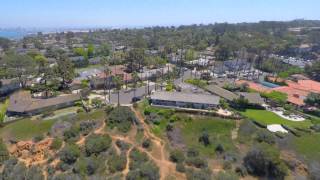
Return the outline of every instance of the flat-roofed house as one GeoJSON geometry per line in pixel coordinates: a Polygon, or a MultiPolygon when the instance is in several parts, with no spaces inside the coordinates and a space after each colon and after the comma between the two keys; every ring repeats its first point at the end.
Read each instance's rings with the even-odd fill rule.
{"type": "Polygon", "coordinates": [[[0,80],[0,96],[4,96],[9,94],[21,88],[21,86],[18,80],[14,79],[2,79],[4,80],[0,80]]]}
{"type": "Polygon", "coordinates": [[[21,90],[11,95],[7,111],[8,116],[9,115],[14,115],[27,116],[39,114],[46,111],[50,111],[62,108],[68,107],[74,105],[75,102],[80,100],[80,94],[68,94],[62,95],[55,97],[43,99],[44,98],[34,98],[32,97],[30,92],[28,91],[23,91],[21,90]]]}
{"type": "Polygon", "coordinates": [[[157,105],[175,107],[185,108],[204,109],[209,109],[217,107],[219,105],[220,99],[218,96],[201,94],[184,93],[178,92],[172,92],[158,91],[151,95],[151,99],[152,105],[157,105]]]}

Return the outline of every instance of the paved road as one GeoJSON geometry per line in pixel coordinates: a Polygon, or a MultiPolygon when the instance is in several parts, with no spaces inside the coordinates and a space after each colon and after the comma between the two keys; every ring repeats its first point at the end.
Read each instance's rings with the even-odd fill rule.
{"type": "MultiPolygon", "coordinates": [[[[120,92],[119,101],[120,99],[120,104],[130,104],[134,95],[134,91],[132,90],[121,90],[120,92]]],[[[142,97],[147,95],[148,94],[147,91],[148,91],[146,86],[142,86],[144,87],[137,88],[136,91],[136,97],[142,97]]],[[[181,77],[175,80],[174,83],[175,85],[179,84],[183,80],[187,79],[191,77],[191,72],[192,71],[188,70],[184,72],[183,78],[181,77]]],[[[117,104],[118,102],[118,94],[116,93],[112,93],[111,95],[110,102],[113,104],[117,104]]],[[[149,88],[149,92],[152,92],[154,89],[155,91],[155,84],[151,82],[150,83],[149,88]]]]}
{"type": "MultiPolygon", "coordinates": [[[[130,104],[132,99],[134,96],[134,91],[132,90],[121,90],[120,92],[119,101],[120,99],[120,104],[130,104]]],[[[147,87],[145,86],[141,87],[136,89],[136,97],[141,97],[146,95],[147,93],[147,87]]],[[[110,101],[113,105],[114,104],[118,103],[118,94],[116,93],[112,93],[111,96],[110,101]]],[[[149,88],[150,93],[151,91],[155,90],[155,85],[150,85],[149,88]]]]}

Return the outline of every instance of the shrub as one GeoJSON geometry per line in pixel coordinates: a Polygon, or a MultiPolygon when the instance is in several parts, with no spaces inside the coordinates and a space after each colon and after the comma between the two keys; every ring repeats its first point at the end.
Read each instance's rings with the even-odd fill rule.
{"type": "Polygon", "coordinates": [[[274,135],[269,132],[265,130],[260,130],[262,131],[258,131],[256,136],[256,140],[261,143],[262,142],[264,142],[268,144],[273,144],[275,143],[275,139],[274,135]]]}
{"type": "Polygon", "coordinates": [[[76,163],[74,166],[73,171],[75,173],[83,175],[93,175],[97,170],[99,166],[97,157],[93,156],[86,158],[80,158],[76,163]]]}
{"type": "Polygon", "coordinates": [[[151,144],[151,140],[149,139],[145,139],[142,143],[142,147],[146,149],[150,148],[151,144]]]}
{"type": "Polygon", "coordinates": [[[155,165],[152,163],[149,162],[147,163],[142,164],[140,168],[138,169],[131,170],[128,174],[126,178],[128,180],[145,179],[156,180],[160,179],[159,168],[155,165]]]}
{"type": "Polygon", "coordinates": [[[74,127],[70,127],[72,128],[68,130],[63,133],[64,139],[66,141],[74,141],[79,137],[79,133],[80,131],[78,127],[72,126],[74,127]]]}
{"type": "Polygon", "coordinates": [[[189,148],[187,151],[187,156],[190,157],[195,157],[199,156],[199,151],[198,150],[193,148],[189,148]]]}
{"type": "Polygon", "coordinates": [[[36,143],[42,141],[44,138],[45,137],[41,134],[36,136],[33,138],[34,143],[35,142],[36,143]]]}
{"type": "Polygon", "coordinates": [[[122,151],[128,150],[130,147],[131,146],[127,143],[123,141],[119,140],[118,141],[117,139],[116,144],[121,150],[122,151]]]}
{"type": "Polygon", "coordinates": [[[206,169],[200,170],[188,169],[186,172],[187,180],[210,180],[212,179],[212,175],[210,170],[206,169]]]}
{"type": "Polygon", "coordinates": [[[130,160],[131,158],[130,165],[130,169],[136,169],[141,167],[141,165],[147,162],[148,162],[148,158],[146,154],[147,153],[140,152],[139,150],[135,149],[133,149],[130,154],[130,160]]]}
{"type": "Polygon", "coordinates": [[[287,173],[287,168],[280,158],[279,159],[280,153],[275,148],[270,146],[271,145],[263,144],[258,145],[260,146],[255,147],[248,152],[244,159],[244,165],[249,173],[256,176],[272,178],[280,179],[284,179],[287,173]]]}
{"type": "Polygon", "coordinates": [[[89,121],[84,121],[80,122],[80,131],[85,135],[89,134],[89,132],[95,128],[96,124],[96,122],[91,120],[87,120],[89,121]]]}
{"type": "Polygon", "coordinates": [[[208,167],[208,164],[206,160],[202,158],[198,157],[192,157],[194,158],[189,158],[186,160],[186,164],[190,166],[193,166],[197,168],[204,168],[208,167]]]}
{"type": "Polygon", "coordinates": [[[61,148],[62,144],[63,141],[61,139],[57,138],[55,138],[52,142],[51,146],[50,144],[50,149],[55,150],[59,150],[61,148]]]}
{"type": "Polygon", "coordinates": [[[179,163],[183,162],[185,159],[184,155],[182,151],[176,149],[176,150],[171,151],[170,154],[170,159],[172,162],[179,163]]]}
{"type": "Polygon", "coordinates": [[[237,180],[240,178],[235,173],[227,171],[228,172],[221,172],[217,175],[216,180],[237,180]]]}
{"type": "Polygon", "coordinates": [[[112,140],[110,136],[108,135],[102,135],[92,134],[86,139],[85,144],[85,150],[88,156],[89,156],[92,154],[96,154],[96,155],[104,151],[105,151],[111,147],[112,140]]]}
{"type": "Polygon", "coordinates": [[[245,177],[247,175],[247,171],[245,167],[243,166],[239,166],[235,168],[235,172],[239,175],[237,176],[245,177]]]}
{"type": "Polygon", "coordinates": [[[115,127],[120,131],[125,133],[129,131],[131,127],[131,124],[137,122],[136,118],[134,114],[130,109],[129,107],[116,107],[110,112],[107,119],[106,120],[107,125],[111,127],[109,128],[113,128],[115,127]]]}
{"type": "Polygon", "coordinates": [[[67,144],[69,145],[65,145],[67,146],[63,148],[59,154],[61,161],[68,164],[73,164],[77,159],[80,155],[80,151],[78,147],[79,146],[77,146],[73,144],[67,144]]]}
{"type": "Polygon", "coordinates": [[[200,137],[199,136],[199,141],[201,144],[202,142],[204,146],[206,146],[210,145],[211,142],[210,141],[209,135],[207,131],[203,131],[200,137]]]}
{"type": "Polygon", "coordinates": [[[186,171],[185,166],[184,167],[183,163],[177,163],[176,166],[176,171],[183,173],[186,171]]]}
{"type": "Polygon", "coordinates": [[[0,139],[0,165],[5,161],[9,159],[9,153],[7,149],[5,144],[4,143],[2,139],[0,139]]]}
{"type": "Polygon", "coordinates": [[[225,151],[223,145],[222,144],[218,144],[215,149],[215,152],[219,153],[220,154],[221,154],[225,151]]]}
{"type": "Polygon", "coordinates": [[[115,155],[117,156],[111,156],[111,157],[108,161],[108,165],[109,169],[112,173],[119,172],[123,171],[125,169],[126,165],[126,156],[124,155],[119,156],[115,155]]]}

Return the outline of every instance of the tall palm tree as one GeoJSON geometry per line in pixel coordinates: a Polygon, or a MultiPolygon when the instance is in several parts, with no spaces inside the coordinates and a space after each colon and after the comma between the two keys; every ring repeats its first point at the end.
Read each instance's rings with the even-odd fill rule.
{"type": "Polygon", "coordinates": [[[114,84],[117,91],[118,97],[118,108],[120,105],[120,91],[122,88],[123,82],[121,77],[117,76],[115,76],[114,78],[113,76],[113,80],[112,78],[114,84]]]}
{"type": "Polygon", "coordinates": [[[107,99],[107,95],[106,91],[108,87],[109,90],[109,103],[110,101],[110,83],[108,79],[110,71],[109,66],[109,59],[106,57],[102,57],[101,63],[104,69],[104,73],[105,77],[104,82],[104,88],[105,102],[107,99]]]}
{"type": "Polygon", "coordinates": [[[136,92],[137,82],[139,81],[139,77],[137,72],[135,70],[132,75],[133,81],[134,95],[134,99],[136,96],[136,92]]]}

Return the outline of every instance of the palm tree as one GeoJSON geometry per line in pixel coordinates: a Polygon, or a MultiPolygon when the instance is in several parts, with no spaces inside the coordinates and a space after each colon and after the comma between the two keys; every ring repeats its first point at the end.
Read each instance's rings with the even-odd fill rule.
{"type": "Polygon", "coordinates": [[[107,57],[103,57],[101,61],[102,66],[103,64],[104,69],[104,73],[105,77],[104,82],[104,88],[105,102],[107,99],[107,95],[106,90],[108,87],[109,91],[109,103],[110,101],[110,83],[108,79],[109,73],[110,75],[110,70],[108,66],[109,66],[109,59],[107,57]]]}
{"type": "Polygon", "coordinates": [[[139,81],[139,77],[137,72],[135,70],[132,75],[133,81],[134,95],[134,99],[136,96],[136,92],[137,82],[139,81]]]}
{"type": "Polygon", "coordinates": [[[123,83],[122,78],[118,76],[114,76],[116,77],[112,77],[114,78],[112,79],[114,84],[117,91],[118,97],[118,106],[120,106],[120,91],[122,87],[123,83]]]}

